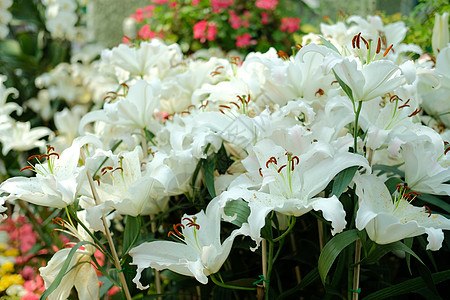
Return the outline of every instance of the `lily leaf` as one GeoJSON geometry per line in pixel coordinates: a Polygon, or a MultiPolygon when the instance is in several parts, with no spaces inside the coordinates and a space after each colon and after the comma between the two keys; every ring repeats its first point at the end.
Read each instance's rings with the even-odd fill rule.
{"type": "MultiPolygon", "coordinates": [[[[379,300],[408,293],[415,292],[427,287],[425,280],[421,277],[417,277],[403,282],[383,289],[369,295],[363,298],[363,300],[379,300]]],[[[445,271],[439,272],[431,274],[431,276],[435,284],[437,284],[441,282],[446,281],[450,279],[450,269],[445,271]]]]}
{"type": "Polygon", "coordinates": [[[344,82],[341,79],[336,73],[333,69],[334,76],[335,74],[336,79],[341,87],[353,103],[355,102],[354,100],[353,93],[350,87],[344,82]]]}
{"type": "Polygon", "coordinates": [[[332,190],[332,194],[339,198],[344,191],[348,186],[352,180],[358,168],[358,166],[353,166],[355,167],[350,167],[342,171],[337,175],[335,181],[334,179],[332,190]]]}
{"type": "Polygon", "coordinates": [[[362,264],[372,264],[376,263],[386,254],[395,250],[399,250],[409,254],[416,258],[419,262],[423,264],[422,260],[416,255],[414,251],[403,243],[399,241],[396,242],[384,245],[377,245],[377,247],[370,253],[371,254],[359,262],[362,264]]]}
{"type": "Polygon", "coordinates": [[[321,36],[320,37],[320,38],[324,46],[335,51],[335,52],[339,53],[338,49],[331,43],[327,40],[321,36]]]}
{"type": "Polygon", "coordinates": [[[325,246],[322,251],[319,257],[318,264],[318,268],[321,279],[323,284],[325,283],[325,280],[328,273],[335,260],[341,252],[341,251],[359,238],[357,229],[353,229],[341,233],[332,238],[325,246]]]}
{"type": "Polygon", "coordinates": [[[211,156],[207,158],[202,160],[203,173],[207,189],[211,197],[214,198],[216,197],[214,179],[214,172],[216,163],[215,162],[215,157],[211,156]]]}
{"type": "Polygon", "coordinates": [[[229,216],[231,217],[236,216],[234,220],[230,222],[236,226],[241,227],[243,223],[246,223],[249,215],[250,215],[250,209],[247,202],[242,200],[235,200],[227,202],[224,208],[224,213],[229,216]]]}

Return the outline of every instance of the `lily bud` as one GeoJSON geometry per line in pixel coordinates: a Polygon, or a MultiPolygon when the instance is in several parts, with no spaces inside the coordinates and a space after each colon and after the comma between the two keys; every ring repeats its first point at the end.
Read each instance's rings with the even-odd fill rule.
{"type": "Polygon", "coordinates": [[[433,52],[435,56],[439,53],[440,50],[446,47],[449,42],[449,29],[448,22],[449,14],[450,13],[446,12],[441,15],[437,14],[435,16],[435,22],[433,30],[432,39],[432,46],[433,52]]]}

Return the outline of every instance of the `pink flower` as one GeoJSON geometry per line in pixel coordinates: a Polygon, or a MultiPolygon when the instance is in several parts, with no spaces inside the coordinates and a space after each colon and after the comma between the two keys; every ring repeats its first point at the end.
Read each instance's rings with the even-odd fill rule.
{"type": "Polygon", "coordinates": [[[261,22],[263,25],[267,25],[269,22],[269,18],[270,16],[268,12],[261,12],[261,22]]]}
{"type": "Polygon", "coordinates": [[[300,29],[300,25],[299,25],[301,20],[299,18],[291,17],[286,17],[281,19],[282,26],[281,24],[280,30],[286,32],[293,33],[300,29]]]}
{"type": "Polygon", "coordinates": [[[257,0],[255,4],[256,7],[263,9],[269,10],[273,10],[277,7],[278,3],[278,0],[257,0]]]}
{"type": "Polygon", "coordinates": [[[164,4],[168,2],[168,0],[152,0],[152,3],[159,4],[159,5],[164,4]]]}
{"type": "Polygon", "coordinates": [[[20,273],[21,276],[26,280],[31,280],[33,278],[35,274],[35,269],[30,266],[25,266],[20,273]]]}
{"type": "Polygon", "coordinates": [[[231,26],[233,29],[237,29],[241,27],[241,20],[234,11],[230,11],[229,14],[230,15],[229,20],[228,20],[231,25],[231,26]]]}
{"type": "Polygon", "coordinates": [[[140,29],[138,33],[138,37],[145,40],[153,38],[156,36],[155,32],[154,32],[150,30],[150,26],[151,25],[147,24],[140,29]]]}
{"type": "Polygon", "coordinates": [[[154,5],[150,5],[143,8],[138,8],[135,13],[136,14],[131,15],[130,17],[134,19],[138,22],[143,22],[144,19],[150,18],[153,16],[155,7],[154,5]]]}
{"type": "Polygon", "coordinates": [[[217,13],[226,8],[234,4],[234,0],[210,0],[210,4],[214,13],[217,13]]]}
{"type": "Polygon", "coordinates": [[[214,23],[209,23],[208,25],[207,33],[206,37],[208,41],[214,41],[216,36],[217,32],[216,24],[214,23]]]}
{"type": "Polygon", "coordinates": [[[178,5],[178,2],[176,1],[171,1],[173,2],[170,2],[169,6],[172,10],[173,9],[178,5]]]}
{"type": "Polygon", "coordinates": [[[250,26],[250,22],[251,14],[249,11],[244,11],[243,16],[241,19],[234,11],[230,11],[229,13],[230,17],[228,21],[233,29],[238,29],[242,27],[247,28],[250,26]]]}
{"type": "Polygon", "coordinates": [[[28,292],[28,293],[21,297],[20,300],[39,300],[40,298],[40,296],[36,294],[28,292]]]}
{"type": "Polygon", "coordinates": [[[256,43],[256,41],[255,40],[251,40],[251,35],[247,33],[245,33],[241,35],[236,37],[236,45],[238,48],[242,48],[251,45],[255,45],[256,43]]]}
{"type": "Polygon", "coordinates": [[[120,288],[116,286],[114,286],[108,290],[107,293],[110,297],[111,296],[119,292],[120,290],[120,288]]]}
{"type": "Polygon", "coordinates": [[[192,0],[191,3],[193,6],[197,6],[200,2],[202,0],[192,0]]]}
{"type": "Polygon", "coordinates": [[[212,22],[208,22],[203,20],[198,22],[193,26],[193,31],[194,37],[195,39],[199,39],[201,43],[203,43],[207,40],[211,41],[215,40],[215,36],[217,32],[216,24],[212,22]]]}

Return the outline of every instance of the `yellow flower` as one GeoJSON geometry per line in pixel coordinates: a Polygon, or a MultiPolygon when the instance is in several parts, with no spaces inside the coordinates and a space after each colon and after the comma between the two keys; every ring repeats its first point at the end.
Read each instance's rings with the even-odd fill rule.
{"type": "Polygon", "coordinates": [[[11,275],[6,275],[1,277],[0,282],[0,292],[4,291],[9,287],[16,284],[17,285],[23,285],[24,281],[24,280],[21,275],[17,274],[9,274],[11,275]]]}
{"type": "Polygon", "coordinates": [[[8,256],[15,257],[19,256],[19,250],[14,248],[10,248],[12,249],[9,249],[4,252],[4,256],[8,256]]]}
{"type": "Polygon", "coordinates": [[[4,262],[1,266],[1,270],[5,273],[12,273],[14,270],[14,264],[12,262],[8,261],[4,262]]]}

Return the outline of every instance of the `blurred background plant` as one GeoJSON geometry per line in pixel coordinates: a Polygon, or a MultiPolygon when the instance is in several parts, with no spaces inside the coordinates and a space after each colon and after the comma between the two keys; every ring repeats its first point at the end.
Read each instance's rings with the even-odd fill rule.
{"type": "MultiPolygon", "coordinates": [[[[248,1],[238,0],[185,0],[181,1],[153,0],[151,5],[138,9],[131,17],[138,25],[137,38],[145,40],[156,37],[162,38],[168,43],[179,43],[184,52],[193,52],[203,48],[218,47],[225,51],[236,50],[243,51],[266,51],[271,47],[285,50],[296,44],[293,36],[305,33],[302,28],[302,16],[312,14],[318,17],[316,10],[319,6],[319,1],[291,1],[265,0],[248,1]]],[[[309,31],[312,26],[306,26],[309,31]]]]}

